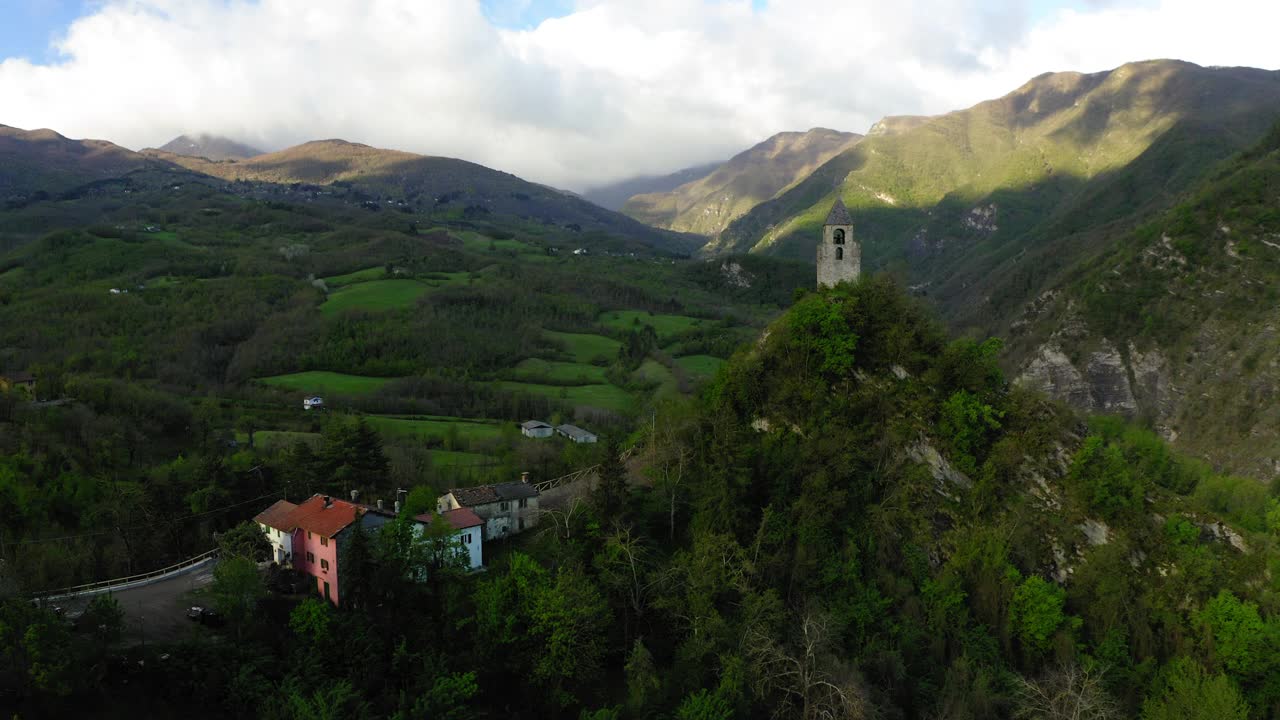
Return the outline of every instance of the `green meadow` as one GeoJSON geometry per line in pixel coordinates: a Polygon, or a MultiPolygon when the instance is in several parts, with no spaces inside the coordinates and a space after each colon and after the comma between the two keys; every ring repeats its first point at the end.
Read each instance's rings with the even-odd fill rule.
{"type": "Polygon", "coordinates": [[[553,331],[544,331],[544,335],[563,344],[567,352],[579,363],[589,363],[597,357],[603,356],[612,361],[616,356],[621,345],[618,341],[600,335],[557,332],[553,331]]]}
{"type": "Polygon", "coordinates": [[[404,279],[389,279],[362,282],[346,287],[330,294],[328,298],[319,308],[328,315],[350,310],[360,310],[375,311],[399,309],[411,307],[417,299],[428,291],[428,286],[416,280],[404,279]]]}
{"type": "Polygon", "coordinates": [[[675,358],[675,363],[686,371],[691,377],[704,379],[713,377],[719,369],[725,363],[723,359],[708,355],[691,355],[675,358]]]}
{"type": "Polygon", "coordinates": [[[323,278],[326,285],[332,289],[340,288],[359,283],[384,279],[386,275],[385,266],[376,266],[341,275],[327,277],[323,278]]]}
{"type": "Polygon", "coordinates": [[[439,450],[431,450],[429,453],[433,467],[437,469],[456,468],[481,468],[492,465],[496,462],[495,458],[481,454],[461,451],[439,450]]]}
{"type": "Polygon", "coordinates": [[[573,386],[561,386],[509,381],[498,381],[498,386],[511,391],[539,394],[561,400],[575,406],[589,406],[622,412],[629,410],[633,405],[634,400],[631,395],[622,389],[610,384],[597,384],[573,386]]]}
{"type": "Polygon", "coordinates": [[[605,368],[580,362],[570,362],[548,361],[534,358],[530,358],[519,363],[510,376],[517,380],[533,382],[548,381],[558,383],[583,385],[605,383],[605,368]]]}
{"type": "Polygon", "coordinates": [[[308,371],[296,373],[260,378],[258,382],[277,387],[308,393],[364,394],[374,392],[394,378],[369,377],[324,371],[308,371]]]}
{"type": "Polygon", "coordinates": [[[478,420],[432,416],[428,417],[408,417],[371,415],[364,418],[367,422],[386,436],[414,437],[423,438],[428,437],[443,438],[452,432],[456,432],[458,437],[465,440],[483,440],[501,437],[504,424],[498,421],[478,420]]]}
{"type": "Polygon", "coordinates": [[[669,338],[691,329],[700,327],[713,321],[681,315],[653,314],[643,311],[612,311],[600,314],[597,322],[607,327],[620,330],[635,330],[647,324],[653,327],[659,338],[669,338]]]}

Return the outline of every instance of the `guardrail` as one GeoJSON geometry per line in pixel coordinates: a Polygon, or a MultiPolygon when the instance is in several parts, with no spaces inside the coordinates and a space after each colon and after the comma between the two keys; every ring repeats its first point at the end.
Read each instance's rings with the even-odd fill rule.
{"type": "Polygon", "coordinates": [[[75,595],[97,590],[108,589],[116,586],[130,584],[167,575],[190,567],[214,556],[218,551],[213,549],[192,557],[170,566],[156,570],[125,577],[73,586],[65,588],[32,593],[32,597],[37,598],[57,597],[75,595]]]}

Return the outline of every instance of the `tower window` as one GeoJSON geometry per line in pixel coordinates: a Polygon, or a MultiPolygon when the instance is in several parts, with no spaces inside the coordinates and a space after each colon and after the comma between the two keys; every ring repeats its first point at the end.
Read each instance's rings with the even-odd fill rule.
{"type": "Polygon", "coordinates": [[[844,255],[844,249],[841,245],[840,247],[836,247],[836,260],[842,260],[844,255]]]}
{"type": "Polygon", "coordinates": [[[833,232],[833,243],[837,245],[841,245],[845,244],[845,233],[844,229],[835,229],[833,232]]]}

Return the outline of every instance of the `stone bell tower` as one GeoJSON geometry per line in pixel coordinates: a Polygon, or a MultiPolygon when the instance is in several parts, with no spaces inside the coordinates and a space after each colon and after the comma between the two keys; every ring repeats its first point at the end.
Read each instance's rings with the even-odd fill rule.
{"type": "Polygon", "coordinates": [[[817,283],[819,288],[831,287],[841,282],[857,280],[860,273],[861,251],[860,243],[854,239],[852,220],[841,198],[838,196],[823,226],[822,240],[817,250],[817,283]]]}

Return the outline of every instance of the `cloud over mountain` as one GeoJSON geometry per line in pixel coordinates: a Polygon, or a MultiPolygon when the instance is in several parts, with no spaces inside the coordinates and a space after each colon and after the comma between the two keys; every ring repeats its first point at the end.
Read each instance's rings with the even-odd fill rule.
{"type": "Polygon", "coordinates": [[[1085,3],[1033,17],[1024,2],[965,0],[920,8],[917,4],[804,0],[696,2],[685,0],[581,0],[570,13],[525,30],[503,30],[472,0],[337,0],[320,4],[303,0],[105,0],[71,26],[58,46],[60,60],[45,66],[14,58],[0,63],[0,122],[21,127],[51,127],[74,137],[103,137],[138,149],[186,132],[214,132],[271,150],[314,138],[335,137],[424,153],[462,157],[553,185],[574,188],[721,159],[781,130],[822,126],[861,132],[882,115],[942,112],[1000,94],[1047,70],[1098,70],[1145,57],[1175,56],[1204,64],[1280,65],[1280,49],[1268,37],[1280,18],[1280,9],[1247,0],[1085,3]]]}

